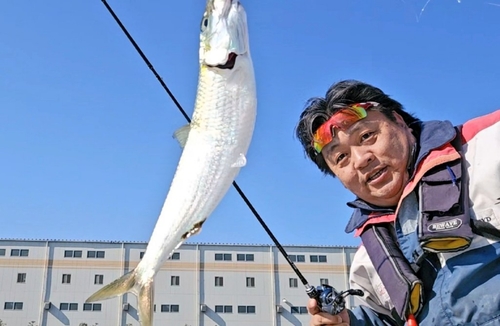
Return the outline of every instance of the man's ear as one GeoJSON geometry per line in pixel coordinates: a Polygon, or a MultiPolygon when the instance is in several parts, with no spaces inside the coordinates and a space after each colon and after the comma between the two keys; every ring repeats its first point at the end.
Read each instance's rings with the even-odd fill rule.
{"type": "Polygon", "coordinates": [[[397,113],[393,111],[392,113],[395,119],[397,124],[403,127],[409,128],[402,117],[402,116],[397,113]]]}
{"type": "Polygon", "coordinates": [[[396,121],[397,124],[403,126],[401,127],[406,126],[405,120],[404,120],[402,116],[401,116],[397,113],[393,111],[392,110],[392,115],[396,121]]]}
{"type": "Polygon", "coordinates": [[[392,113],[396,121],[396,124],[403,128],[405,130],[409,137],[414,137],[413,133],[413,129],[407,125],[402,116],[397,113],[393,111],[392,113]]]}

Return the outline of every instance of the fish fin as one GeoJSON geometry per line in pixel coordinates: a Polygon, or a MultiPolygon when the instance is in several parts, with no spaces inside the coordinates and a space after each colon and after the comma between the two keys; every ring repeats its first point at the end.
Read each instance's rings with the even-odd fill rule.
{"type": "Polygon", "coordinates": [[[137,278],[137,271],[134,269],[104,287],[93,294],[85,301],[86,303],[104,300],[130,292],[138,296],[138,313],[140,320],[142,326],[152,326],[154,285],[153,280],[147,282],[143,285],[140,285],[137,278]]]}
{"type": "Polygon", "coordinates": [[[239,156],[236,161],[230,166],[233,167],[238,168],[246,166],[247,160],[244,154],[242,153],[241,152],[239,156]]]}
{"type": "Polygon", "coordinates": [[[175,131],[174,133],[174,137],[179,143],[182,148],[184,148],[187,141],[190,130],[191,129],[190,124],[186,124],[188,125],[183,126],[175,131]]]}
{"type": "Polygon", "coordinates": [[[127,273],[121,277],[117,279],[111,283],[105,286],[90,296],[85,302],[92,302],[104,300],[117,296],[121,295],[128,292],[131,292],[136,282],[135,277],[135,270],[127,273]]]}

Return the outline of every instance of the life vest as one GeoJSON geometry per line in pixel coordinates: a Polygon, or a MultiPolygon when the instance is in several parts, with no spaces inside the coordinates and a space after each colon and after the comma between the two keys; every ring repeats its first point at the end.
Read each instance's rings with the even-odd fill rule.
{"type": "Polygon", "coordinates": [[[369,256],[391,299],[397,316],[405,321],[412,315],[417,315],[423,307],[424,299],[424,285],[417,275],[422,263],[429,254],[461,251],[468,248],[474,236],[473,227],[471,223],[468,191],[467,172],[462,154],[460,133],[458,131],[454,141],[432,151],[419,164],[413,178],[406,186],[395,214],[382,215],[363,225],[358,231],[369,256]]]}

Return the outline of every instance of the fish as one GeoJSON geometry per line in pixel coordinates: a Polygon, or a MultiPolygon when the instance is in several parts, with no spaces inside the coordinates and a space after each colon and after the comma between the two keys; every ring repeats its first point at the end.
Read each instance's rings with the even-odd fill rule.
{"type": "Polygon", "coordinates": [[[255,125],[257,108],[256,86],[253,65],[250,53],[247,18],[246,12],[239,0],[208,0],[201,22],[199,57],[199,75],[195,106],[191,122],[175,131],[174,135],[183,149],[167,195],[143,257],[135,268],[91,295],[85,302],[101,301],[128,293],[132,293],[137,296],[137,308],[141,326],[151,326],[153,322],[154,284],[155,276],[164,263],[183,242],[200,231],[204,222],[212,213],[228,191],[239,172],[247,163],[246,155],[250,145],[255,125]]]}

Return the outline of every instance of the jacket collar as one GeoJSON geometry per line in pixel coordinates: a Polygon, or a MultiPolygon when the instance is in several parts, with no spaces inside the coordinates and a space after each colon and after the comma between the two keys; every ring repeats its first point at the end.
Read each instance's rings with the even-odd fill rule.
{"type": "MultiPolygon", "coordinates": [[[[417,166],[431,151],[440,147],[452,141],[456,135],[456,131],[450,121],[429,121],[427,122],[421,122],[413,128],[418,141],[416,151],[414,154],[416,158],[410,168],[411,179],[414,175],[417,166]]],[[[396,207],[379,207],[368,203],[357,197],[355,200],[347,203],[348,206],[355,209],[345,229],[345,233],[350,233],[364,224],[371,217],[395,213],[396,207]]]]}

